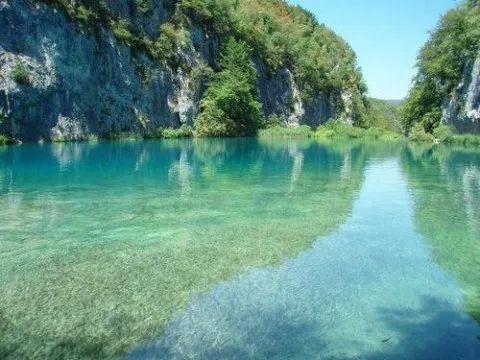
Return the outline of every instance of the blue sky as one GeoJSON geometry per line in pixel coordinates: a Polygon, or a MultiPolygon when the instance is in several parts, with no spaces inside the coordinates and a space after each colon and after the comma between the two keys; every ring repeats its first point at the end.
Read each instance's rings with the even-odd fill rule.
{"type": "Polygon", "coordinates": [[[428,32],[434,28],[440,15],[456,5],[456,0],[287,0],[292,4],[298,4],[314,13],[320,23],[324,23],[347,41],[357,53],[358,62],[362,69],[367,82],[370,96],[383,99],[400,99],[405,97],[415,72],[414,67],[418,50],[428,38],[428,32]]]}

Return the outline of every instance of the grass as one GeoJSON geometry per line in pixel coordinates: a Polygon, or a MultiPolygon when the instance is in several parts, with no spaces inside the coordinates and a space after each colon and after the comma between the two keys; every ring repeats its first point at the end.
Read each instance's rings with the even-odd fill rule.
{"type": "MultiPolygon", "coordinates": [[[[114,133],[104,134],[100,136],[101,139],[108,140],[120,141],[125,140],[138,140],[142,139],[142,136],[134,132],[126,131],[122,131],[124,132],[114,133]]],[[[98,141],[98,138],[94,139],[98,141]]]]}
{"type": "Polygon", "coordinates": [[[301,125],[303,126],[289,128],[280,126],[275,126],[270,128],[264,129],[259,130],[258,135],[259,138],[310,138],[314,136],[314,133],[310,127],[306,125],[301,125]]]}
{"type": "Polygon", "coordinates": [[[447,144],[468,146],[469,145],[480,145],[480,135],[472,134],[455,134],[449,127],[445,125],[441,125],[434,129],[433,134],[425,132],[423,125],[417,122],[412,128],[410,132],[409,139],[414,142],[420,142],[431,143],[435,142],[447,144]]]}
{"type": "Polygon", "coordinates": [[[480,145],[480,135],[470,134],[465,134],[463,135],[454,135],[452,138],[451,143],[455,144],[464,145],[480,145]]]}
{"type": "Polygon", "coordinates": [[[193,137],[194,133],[192,127],[189,126],[184,124],[180,128],[176,129],[172,128],[163,128],[163,127],[158,129],[152,134],[148,136],[149,138],[166,139],[173,139],[188,138],[193,137]]]}
{"type": "Polygon", "coordinates": [[[400,134],[392,131],[379,129],[374,127],[372,127],[365,129],[346,124],[341,121],[331,119],[324,125],[318,127],[315,133],[315,138],[324,139],[328,138],[343,139],[358,139],[375,140],[396,141],[402,138],[400,134]]]}

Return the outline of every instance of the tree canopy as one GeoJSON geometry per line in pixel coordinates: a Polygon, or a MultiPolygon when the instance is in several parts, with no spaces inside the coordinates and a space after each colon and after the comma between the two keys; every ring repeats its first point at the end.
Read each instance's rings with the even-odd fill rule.
{"type": "Polygon", "coordinates": [[[480,7],[477,0],[467,0],[456,8],[449,11],[441,18],[429,39],[419,52],[417,60],[417,67],[418,71],[404,106],[404,117],[403,121],[405,129],[409,129],[416,123],[421,123],[427,132],[431,132],[439,125],[441,118],[441,107],[443,100],[456,95],[457,88],[461,81],[465,65],[479,54],[480,48],[480,7]]]}

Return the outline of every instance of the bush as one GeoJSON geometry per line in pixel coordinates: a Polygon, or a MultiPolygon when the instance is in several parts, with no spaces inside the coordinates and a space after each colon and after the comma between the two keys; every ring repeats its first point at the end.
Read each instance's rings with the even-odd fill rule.
{"type": "Polygon", "coordinates": [[[142,14],[146,14],[150,9],[150,0],[136,0],[136,4],[137,8],[142,14]]]}
{"type": "Polygon", "coordinates": [[[444,125],[439,125],[438,127],[434,129],[433,134],[436,140],[437,139],[442,142],[449,143],[453,141],[453,137],[454,135],[450,128],[448,126],[444,125]]]}
{"type": "Polygon", "coordinates": [[[424,126],[420,123],[416,123],[412,128],[410,133],[409,138],[411,141],[424,142],[433,142],[435,138],[432,134],[425,132],[424,126]]]}
{"type": "Polygon", "coordinates": [[[383,131],[375,127],[371,127],[366,130],[364,130],[364,135],[366,138],[373,139],[380,139],[383,135],[383,131]]]}
{"type": "Polygon", "coordinates": [[[173,60],[177,51],[179,44],[181,41],[180,34],[180,30],[175,27],[172,23],[166,23],[161,25],[160,29],[160,33],[157,39],[154,44],[155,48],[155,54],[157,58],[162,59],[173,60]]]}
{"type": "Polygon", "coordinates": [[[113,32],[116,38],[120,41],[125,43],[130,46],[136,42],[136,39],[134,35],[130,32],[129,28],[130,24],[128,20],[124,19],[122,19],[117,21],[113,20],[112,20],[110,25],[113,32]]]}
{"type": "Polygon", "coordinates": [[[26,85],[30,84],[30,80],[29,75],[27,71],[27,69],[23,61],[17,61],[15,65],[12,70],[12,77],[15,82],[20,85],[26,85]]]}
{"type": "Polygon", "coordinates": [[[329,119],[325,125],[326,128],[335,132],[335,137],[348,138],[360,138],[364,137],[364,129],[353,126],[354,125],[344,123],[342,120],[336,119],[329,119]]]}
{"type": "Polygon", "coordinates": [[[7,137],[4,135],[0,134],[0,145],[6,145],[11,143],[11,140],[7,137]]]}
{"type": "Polygon", "coordinates": [[[335,137],[336,134],[334,130],[325,126],[319,126],[316,131],[314,135],[314,137],[319,138],[330,138],[335,137]]]}
{"type": "Polygon", "coordinates": [[[82,5],[79,5],[77,9],[76,10],[76,16],[77,20],[84,24],[89,24],[93,22],[95,17],[95,15],[93,11],[89,8],[82,5]]]}
{"type": "Polygon", "coordinates": [[[173,139],[185,138],[192,137],[193,135],[193,129],[189,126],[185,124],[183,124],[179,129],[165,128],[161,128],[157,129],[155,133],[153,135],[154,138],[173,139]]]}
{"type": "Polygon", "coordinates": [[[281,127],[285,127],[285,120],[284,120],[279,116],[275,113],[272,113],[268,118],[266,122],[266,128],[281,127]]]}
{"type": "Polygon", "coordinates": [[[379,140],[388,141],[397,141],[402,139],[402,137],[399,133],[392,131],[383,131],[383,133],[379,140]]]}
{"type": "Polygon", "coordinates": [[[222,109],[220,109],[214,105],[209,105],[206,101],[202,105],[206,107],[203,112],[197,117],[195,124],[195,136],[202,137],[228,137],[235,136],[234,130],[235,124],[232,120],[228,118],[222,109]]]}

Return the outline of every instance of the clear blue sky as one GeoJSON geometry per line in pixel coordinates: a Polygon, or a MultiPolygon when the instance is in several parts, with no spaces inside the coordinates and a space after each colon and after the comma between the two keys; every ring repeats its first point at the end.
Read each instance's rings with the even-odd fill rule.
{"type": "Polygon", "coordinates": [[[349,43],[357,54],[358,62],[362,69],[369,89],[370,96],[383,99],[400,99],[405,97],[415,72],[414,67],[418,50],[428,38],[428,32],[434,28],[440,15],[456,5],[456,0],[287,0],[292,4],[298,4],[314,13],[320,23],[323,23],[340,35],[349,43]]]}

